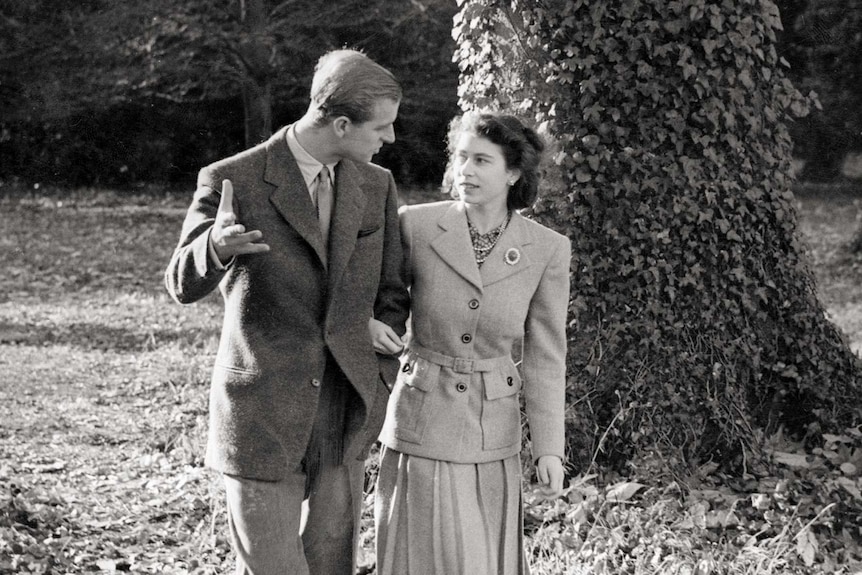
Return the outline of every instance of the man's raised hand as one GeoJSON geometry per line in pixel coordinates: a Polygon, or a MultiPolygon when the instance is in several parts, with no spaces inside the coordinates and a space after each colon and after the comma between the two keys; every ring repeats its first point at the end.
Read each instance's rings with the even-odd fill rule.
{"type": "Polygon", "coordinates": [[[257,230],[246,232],[244,226],[238,223],[233,207],[233,188],[230,180],[225,179],[222,184],[222,193],[215,221],[211,235],[212,246],[221,262],[226,263],[236,255],[269,252],[269,246],[261,241],[263,236],[261,232],[257,230]]]}

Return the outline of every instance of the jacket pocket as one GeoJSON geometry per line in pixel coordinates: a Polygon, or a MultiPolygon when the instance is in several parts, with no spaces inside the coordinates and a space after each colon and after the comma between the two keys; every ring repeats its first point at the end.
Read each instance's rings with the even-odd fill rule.
{"type": "Polygon", "coordinates": [[[434,389],[438,384],[441,367],[420,358],[413,353],[408,353],[402,357],[400,371],[390,398],[390,402],[394,408],[392,412],[393,420],[393,431],[396,438],[409,442],[418,444],[422,443],[426,426],[433,414],[434,408],[434,389]]]}
{"type": "Polygon", "coordinates": [[[523,384],[514,363],[496,370],[482,373],[484,388],[484,399],[481,420],[484,450],[494,450],[512,446],[520,442],[521,435],[519,392],[523,384]]]}
{"type": "Polygon", "coordinates": [[[357,234],[357,238],[362,238],[373,234],[382,228],[381,224],[367,228],[360,229],[357,234]]]}
{"type": "Polygon", "coordinates": [[[214,385],[221,385],[227,387],[242,387],[254,384],[260,376],[259,372],[235,366],[231,366],[222,364],[216,364],[213,369],[212,378],[214,385]]]}

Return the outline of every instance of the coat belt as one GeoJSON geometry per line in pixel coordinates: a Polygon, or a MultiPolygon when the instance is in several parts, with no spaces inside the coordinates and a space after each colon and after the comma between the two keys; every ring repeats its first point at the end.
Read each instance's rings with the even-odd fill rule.
{"type": "Polygon", "coordinates": [[[494,358],[482,359],[476,359],[456,357],[446,355],[423,347],[415,343],[411,343],[408,350],[425,360],[440,366],[449,368],[458,373],[486,372],[495,370],[513,363],[511,356],[507,355],[494,358]]]}

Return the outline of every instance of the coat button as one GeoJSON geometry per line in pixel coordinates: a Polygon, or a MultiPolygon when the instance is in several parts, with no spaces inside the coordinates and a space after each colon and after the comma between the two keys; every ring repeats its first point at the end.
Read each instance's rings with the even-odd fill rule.
{"type": "Polygon", "coordinates": [[[478,308],[480,304],[479,300],[475,299],[471,299],[468,304],[469,308],[474,310],[478,308]]]}
{"type": "Polygon", "coordinates": [[[319,379],[315,378],[310,382],[313,387],[320,387],[321,383],[319,379]]]}
{"type": "Polygon", "coordinates": [[[466,344],[471,342],[472,340],[472,336],[469,334],[463,334],[461,337],[461,341],[466,344]]]}
{"type": "Polygon", "coordinates": [[[513,378],[510,376],[508,376],[506,380],[508,386],[513,386],[513,378]]]}
{"type": "Polygon", "coordinates": [[[467,389],[467,385],[462,382],[458,382],[456,386],[456,390],[459,392],[465,392],[467,389]]]}
{"type": "Polygon", "coordinates": [[[405,373],[409,373],[411,370],[411,366],[409,363],[405,363],[402,367],[402,372],[405,373]]]}

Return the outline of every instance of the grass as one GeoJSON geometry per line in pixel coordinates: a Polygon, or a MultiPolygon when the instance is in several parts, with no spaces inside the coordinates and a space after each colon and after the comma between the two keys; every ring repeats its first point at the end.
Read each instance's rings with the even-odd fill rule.
{"type": "MultiPolygon", "coordinates": [[[[178,235],[188,196],[165,194],[125,195],[103,190],[25,190],[0,187],[0,358],[0,573],[46,573],[121,572],[200,575],[230,572],[232,561],[224,530],[224,512],[217,478],[201,467],[206,421],[207,386],[221,321],[221,304],[215,294],[190,307],[170,302],[162,286],[162,273],[178,235]]],[[[862,499],[858,474],[835,471],[844,463],[862,462],[850,435],[801,460],[791,458],[783,476],[719,480],[705,472],[701,488],[682,495],[679,486],[630,483],[602,486],[592,477],[576,477],[564,500],[541,502],[528,493],[526,522],[535,575],[626,573],[747,574],[860,572],[859,531],[847,517],[862,499]]],[[[856,350],[862,350],[862,269],[859,258],[843,250],[859,226],[861,194],[807,188],[798,193],[800,226],[825,307],[856,350]]],[[[373,564],[367,506],[362,563],[373,564]]],[[[775,446],[790,453],[787,443],[775,446]]]]}
{"type": "Polygon", "coordinates": [[[862,232],[862,186],[848,186],[831,189],[827,187],[810,185],[800,187],[796,194],[800,221],[800,229],[817,281],[819,297],[827,309],[830,319],[839,326],[848,338],[852,349],[858,354],[862,351],[862,279],[862,254],[850,253],[847,248],[857,234],[862,232]]]}

